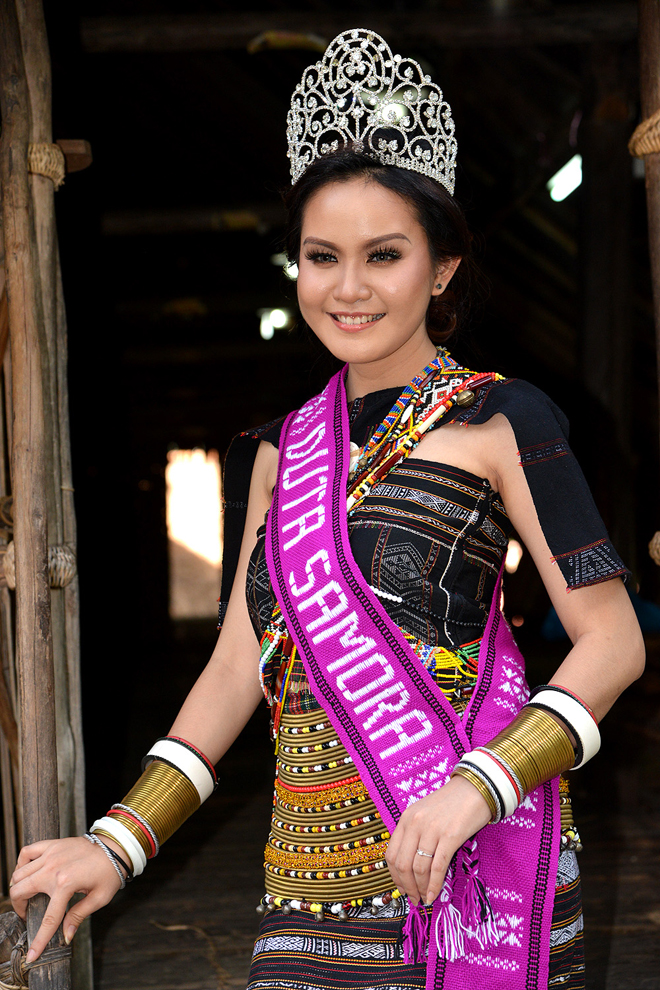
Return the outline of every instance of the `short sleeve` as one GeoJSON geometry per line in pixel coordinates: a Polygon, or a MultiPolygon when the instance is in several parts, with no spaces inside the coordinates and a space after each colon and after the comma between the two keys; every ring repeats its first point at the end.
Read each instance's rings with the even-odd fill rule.
{"type": "Polygon", "coordinates": [[[582,471],[568,443],[568,422],[564,414],[549,397],[529,383],[514,378],[480,389],[475,405],[455,416],[454,422],[481,424],[501,412],[510,422],[516,438],[519,459],[527,480],[540,524],[552,554],[566,581],[569,591],[619,577],[628,580],[630,573],[611,543],[582,471]]]}

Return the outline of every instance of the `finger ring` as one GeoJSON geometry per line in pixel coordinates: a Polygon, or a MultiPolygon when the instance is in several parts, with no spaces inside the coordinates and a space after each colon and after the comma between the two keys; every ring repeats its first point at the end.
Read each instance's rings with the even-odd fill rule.
{"type": "Polygon", "coordinates": [[[417,855],[430,858],[434,858],[433,854],[422,850],[418,848],[416,852],[417,855]]]}

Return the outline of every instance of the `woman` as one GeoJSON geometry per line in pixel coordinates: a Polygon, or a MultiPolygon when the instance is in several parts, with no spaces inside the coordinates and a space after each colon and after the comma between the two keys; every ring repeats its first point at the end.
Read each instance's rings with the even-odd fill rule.
{"type": "Polygon", "coordinates": [[[266,889],[249,988],[424,987],[583,987],[576,833],[565,816],[570,804],[559,773],[583,762],[599,748],[596,723],[643,668],[643,642],[621,579],[627,572],[611,546],[566,442],[563,416],[546,397],[527,384],[461,368],[438,343],[451,335],[467,299],[469,235],[452,195],[455,147],[449,107],[416,63],[393,56],[379,36],[358,29],[338,36],[294,93],[288,132],[292,172],[287,249],[298,266],[298,299],[304,321],[346,368],[296,414],[239,438],[227,463],[225,585],[232,584],[215,652],[136,787],[83,837],[35,844],[22,850],[12,881],[12,901],[21,915],[36,891],[49,893],[50,905],[27,959],[38,957],[63,917],[67,942],[85,917],[108,901],[213,789],[215,765],[243,728],[264,692],[272,708],[278,767],[272,825],[265,856],[266,889]],[[521,658],[498,609],[502,559],[513,527],[531,554],[573,646],[551,681],[529,700],[521,658]],[[76,890],[87,895],[67,911],[76,890]]]}

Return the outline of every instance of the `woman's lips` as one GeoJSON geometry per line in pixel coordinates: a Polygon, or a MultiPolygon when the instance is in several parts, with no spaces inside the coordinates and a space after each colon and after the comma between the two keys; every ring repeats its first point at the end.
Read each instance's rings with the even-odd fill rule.
{"type": "Polygon", "coordinates": [[[385,315],[384,313],[372,314],[364,314],[328,313],[335,325],[344,331],[349,332],[354,332],[359,331],[379,321],[385,315]]]}

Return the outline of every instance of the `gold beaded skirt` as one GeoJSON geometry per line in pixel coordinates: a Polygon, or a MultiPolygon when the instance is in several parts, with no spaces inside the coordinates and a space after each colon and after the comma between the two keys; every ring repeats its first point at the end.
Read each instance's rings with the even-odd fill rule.
{"type": "Polygon", "coordinates": [[[271,832],[265,852],[266,891],[275,896],[321,903],[361,899],[374,896],[394,887],[384,858],[389,834],[352,761],[321,708],[299,714],[284,711],[281,717],[271,832]]]}
{"type": "MultiPolygon", "coordinates": [[[[389,901],[394,885],[385,860],[389,834],[357,770],[323,709],[312,695],[301,663],[297,660],[276,718],[277,762],[271,828],[264,856],[266,892],[271,898],[315,904],[337,903],[359,905],[363,900],[384,894],[389,901]]],[[[478,641],[453,652],[411,640],[411,645],[460,715],[464,710],[476,681],[478,641]]],[[[573,825],[567,781],[562,780],[562,849],[579,848],[579,837],[573,825]]]]}

